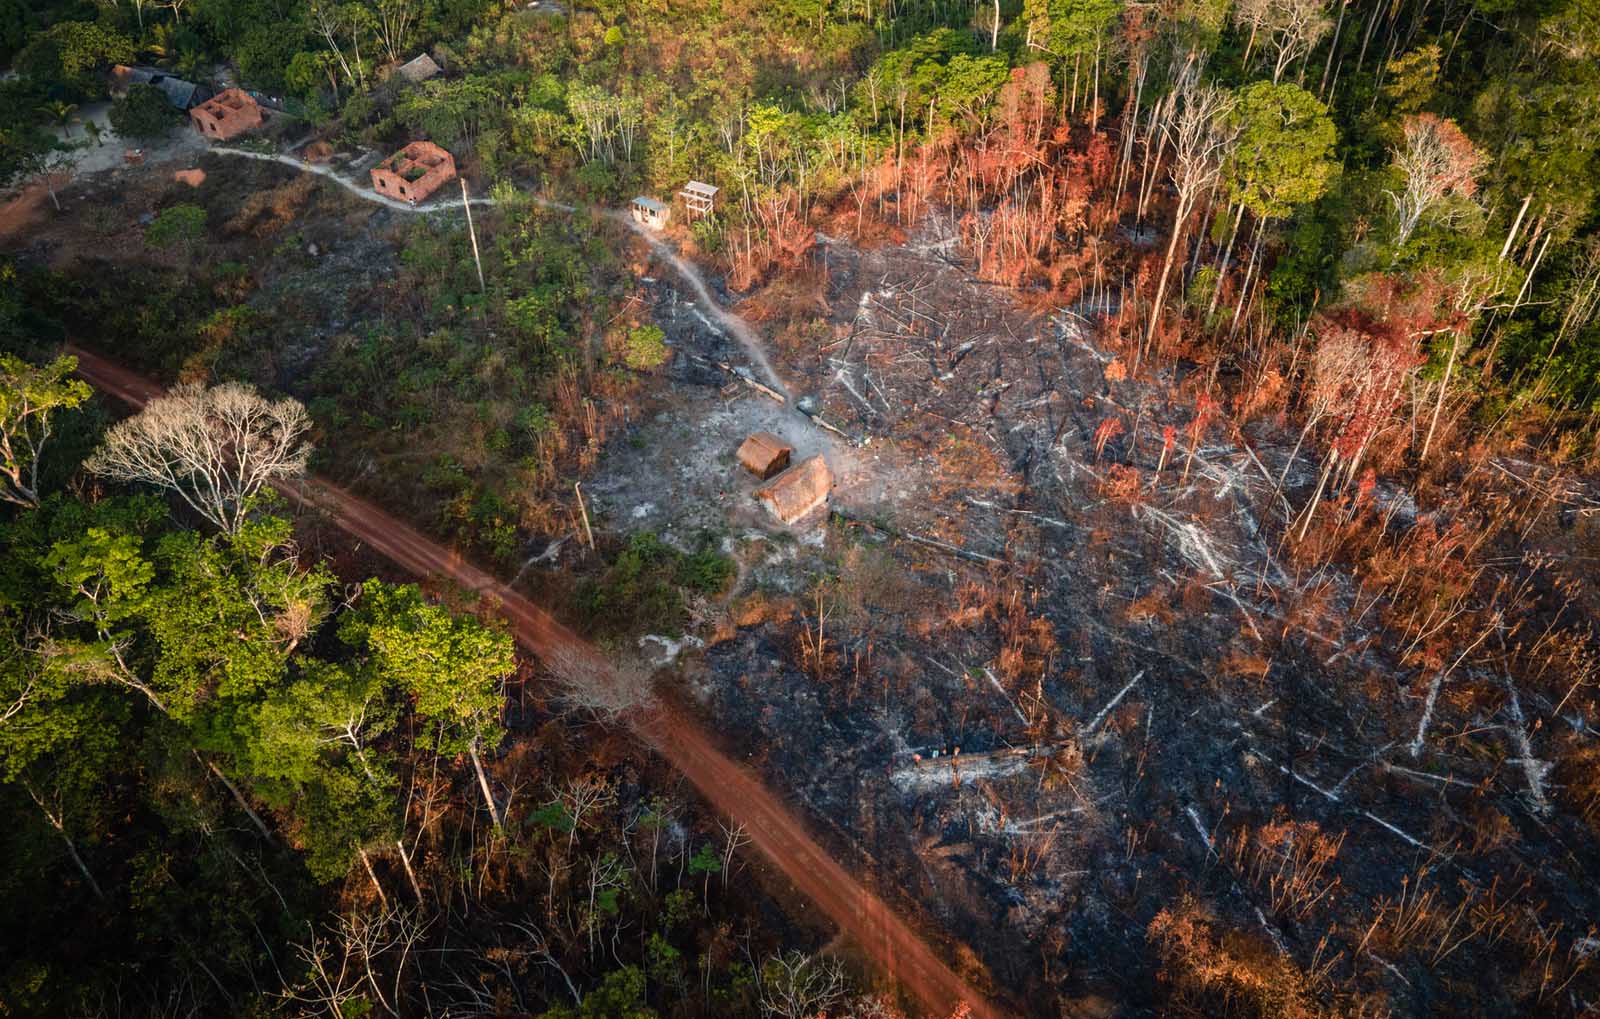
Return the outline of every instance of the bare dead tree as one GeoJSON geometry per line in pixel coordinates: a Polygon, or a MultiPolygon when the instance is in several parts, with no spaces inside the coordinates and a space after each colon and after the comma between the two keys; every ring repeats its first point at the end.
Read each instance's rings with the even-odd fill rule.
{"type": "Polygon", "coordinates": [[[1546,363],[1552,360],[1562,341],[1571,333],[1584,329],[1600,315],[1600,238],[1591,237],[1584,241],[1582,251],[1576,260],[1574,270],[1562,296],[1566,309],[1546,356],[1546,363]]]}
{"type": "Polygon", "coordinates": [[[210,388],[188,383],[149,403],[141,413],[112,427],[100,448],[85,464],[92,473],[117,480],[147,483],[174,492],[197,513],[226,532],[236,533],[245,520],[249,500],[268,482],[297,476],[305,472],[313,448],[304,440],[311,423],[303,405],[293,399],[267,400],[246,384],[227,383],[210,388]]]}
{"type": "Polygon", "coordinates": [[[414,0],[376,0],[371,6],[373,24],[390,61],[399,62],[412,29],[423,12],[423,4],[414,0]]]}
{"type": "Polygon", "coordinates": [[[614,913],[603,906],[606,893],[621,889],[626,884],[626,873],[624,863],[610,852],[593,854],[589,860],[587,891],[588,904],[583,919],[583,925],[588,935],[590,956],[594,956],[602,918],[609,912],[614,913]]]}
{"type": "Polygon", "coordinates": [[[309,7],[309,13],[318,32],[327,43],[337,62],[352,86],[364,82],[364,74],[359,51],[359,34],[366,11],[353,5],[338,5],[328,2],[316,2],[309,7]],[[341,37],[347,34],[350,38],[353,57],[348,57],[340,42],[341,37]]]}
{"type": "Polygon", "coordinates": [[[725,840],[721,874],[724,888],[727,888],[733,858],[739,849],[751,843],[751,839],[743,824],[731,825],[719,820],[719,825],[725,840]]]}
{"type": "Polygon", "coordinates": [[[1286,70],[1296,60],[1306,57],[1319,41],[1332,27],[1333,23],[1326,13],[1323,0],[1239,0],[1234,11],[1234,23],[1241,28],[1248,27],[1250,31],[1243,60],[1247,66],[1259,38],[1263,49],[1270,53],[1273,66],[1272,82],[1278,83],[1286,70]]]}
{"type": "Polygon", "coordinates": [[[106,897],[101,887],[79,853],[76,844],[67,829],[65,819],[65,812],[58,802],[52,804],[38,791],[32,783],[24,779],[21,783],[50,825],[63,840],[69,856],[87,882],[96,898],[104,901],[106,897]]]}
{"type": "Polygon", "coordinates": [[[574,1005],[582,1005],[582,996],[568,973],[561,965],[544,934],[532,921],[530,920],[520,923],[512,923],[508,926],[522,934],[523,940],[518,950],[524,954],[543,964],[552,968],[560,975],[574,1001],[574,1005]]]}
{"type": "Polygon", "coordinates": [[[837,960],[792,951],[782,956],[769,959],[760,969],[760,1005],[763,1016],[778,1019],[802,1019],[826,1013],[843,998],[843,970],[837,960]]]}
{"type": "MultiPolygon", "coordinates": [[[[1320,40],[1332,29],[1333,21],[1326,15],[1324,0],[1276,0],[1271,4],[1272,18],[1266,44],[1273,52],[1274,63],[1272,81],[1277,84],[1291,64],[1307,57],[1320,40]]],[[[1304,77],[1303,67],[1300,77],[1304,77]]]]}
{"type": "Polygon", "coordinates": [[[1185,77],[1179,87],[1176,113],[1163,125],[1162,131],[1168,135],[1174,151],[1169,171],[1176,193],[1172,229],[1150,314],[1144,345],[1148,347],[1153,340],[1158,327],[1173,263],[1188,219],[1201,195],[1215,188],[1226,156],[1237,135],[1225,116],[1232,109],[1233,99],[1228,93],[1198,82],[1196,73],[1185,77]]]}
{"type": "Polygon", "coordinates": [[[402,984],[409,959],[430,925],[413,910],[389,906],[372,913],[354,913],[340,917],[327,934],[321,935],[313,928],[308,942],[297,949],[306,974],[300,983],[284,990],[283,995],[297,1017],[348,1015],[345,1006],[372,995],[389,1015],[398,1015],[396,1007],[404,1001],[402,984]]]}
{"type": "Polygon", "coordinates": [[[1233,19],[1235,26],[1240,28],[1249,27],[1249,34],[1246,43],[1246,47],[1241,62],[1248,65],[1261,31],[1268,25],[1272,0],[1238,0],[1233,12],[1233,19]]]}
{"type": "Polygon", "coordinates": [[[568,781],[556,794],[572,822],[572,827],[569,832],[568,847],[570,851],[578,832],[589,815],[608,808],[615,802],[616,794],[609,779],[602,775],[589,773],[568,781]]]}
{"type": "Polygon", "coordinates": [[[1403,183],[1398,191],[1387,191],[1397,215],[1396,246],[1404,245],[1426,215],[1441,212],[1444,201],[1452,197],[1470,199],[1476,191],[1475,177],[1483,161],[1482,156],[1455,123],[1428,113],[1407,116],[1403,125],[1404,145],[1394,150],[1394,166],[1402,173],[1403,183]]]}

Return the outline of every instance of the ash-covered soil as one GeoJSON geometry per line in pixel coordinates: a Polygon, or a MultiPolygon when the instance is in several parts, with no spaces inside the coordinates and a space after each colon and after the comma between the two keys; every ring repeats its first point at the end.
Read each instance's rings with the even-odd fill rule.
{"type": "MultiPolygon", "coordinates": [[[[1595,999],[1592,926],[1600,868],[1588,828],[1552,803],[1555,742],[1594,740],[1584,712],[1511,687],[1493,703],[1441,693],[1422,752],[1410,750],[1428,708],[1426,676],[1400,666],[1362,577],[1292,565],[1283,535],[1319,480],[1310,449],[1290,461],[1296,435],[1270,423],[1232,430],[1224,414],[1190,442],[1200,375],[1181,366],[1148,384],[1127,381],[1100,319],[1088,309],[1026,308],[1014,294],[970,279],[944,238],[927,234],[906,246],[864,252],[832,240],[811,271],[742,305],[762,326],[784,385],[838,431],[762,395],[727,368],[747,367],[742,351],[659,263],[643,283],[674,356],[583,486],[600,527],[655,531],[688,550],[710,533],[741,565],[727,611],[703,608],[694,631],[704,650],[670,635],[646,650],[773,788],[803,808],[821,837],[903,913],[953,937],[946,951],[997,999],[1030,1016],[1154,1013],[1159,963],[1146,938],[1151,919],[1192,891],[1215,906],[1218,926],[1309,971],[1370,996],[1374,1014],[1579,1014],[1595,999]],[[733,459],[739,441],[761,428],[828,459],[837,477],[832,510],[790,529],[774,523],[749,496],[757,483],[733,459]],[[1305,899],[1286,902],[1253,856],[1243,865],[1235,840],[1286,819],[1344,841],[1305,899]],[[1443,936],[1410,942],[1389,932],[1403,903],[1428,894],[1443,936]]],[[[214,256],[245,258],[272,238],[251,303],[299,322],[293,336],[269,349],[230,352],[247,374],[293,389],[326,344],[378,310],[396,263],[395,214],[268,164],[233,160],[194,191],[160,173],[91,176],[66,192],[68,212],[29,231],[27,252],[56,265],[146,257],[141,219],[177,201],[197,202],[228,229],[214,256]]],[[[1600,515],[1554,509],[1524,547],[1587,562],[1600,515]]],[[[1381,483],[1373,495],[1396,530],[1435,516],[1381,483]]],[[[1578,609],[1594,613],[1593,585],[1576,592],[1578,609]]],[[[1531,463],[1497,468],[1532,479],[1531,463]]]]}
{"type": "MultiPolygon", "coordinates": [[[[948,949],[1001,1001],[1030,1016],[1152,1013],[1159,964],[1145,933],[1153,917],[1191,890],[1216,906],[1218,926],[1315,974],[1313,996],[1336,983],[1375,1009],[1420,1016],[1445,1007],[1498,1015],[1536,997],[1548,1014],[1581,1014],[1594,993],[1588,962],[1598,860],[1581,824],[1546,803],[1537,756],[1551,733],[1526,722],[1554,706],[1521,704],[1486,715],[1440,701],[1455,736],[1409,751],[1425,706],[1417,675],[1395,665],[1382,633],[1364,619],[1360,580],[1325,566],[1309,576],[1282,557],[1284,529],[1318,482],[1309,449],[1289,464],[1296,434],[1268,424],[1233,430],[1224,415],[1189,443],[1198,380],[1170,370],[1152,384],[1128,382],[1084,309],[1025,309],[1012,294],[973,280],[933,235],[908,246],[866,252],[832,241],[806,299],[827,312],[775,317],[765,328],[784,382],[848,438],[823,431],[717,368],[739,355],[664,277],[650,292],[677,354],[658,406],[603,457],[591,488],[614,527],[655,530],[687,545],[692,534],[720,533],[743,567],[727,618],[704,623],[705,652],[677,660],[680,680],[724,735],[895,903],[957,939],[948,949]],[[746,433],[763,427],[829,457],[839,475],[831,518],[782,529],[758,511],[732,453],[746,433]],[[1463,918],[1506,903],[1552,940],[1545,984],[1485,926],[1447,951],[1368,930],[1386,907],[1424,889],[1463,918]],[[1309,824],[1342,844],[1302,905],[1276,894],[1271,875],[1234,841],[1278,820],[1309,824]]],[[[1409,527],[1417,511],[1404,492],[1380,486],[1374,495],[1395,527],[1409,527]]]]}

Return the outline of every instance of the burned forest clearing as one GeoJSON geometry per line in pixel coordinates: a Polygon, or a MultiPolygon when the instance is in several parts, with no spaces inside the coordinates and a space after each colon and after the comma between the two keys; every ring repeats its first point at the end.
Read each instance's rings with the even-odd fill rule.
{"type": "Polygon", "coordinates": [[[49,0],[0,31],[0,623],[0,791],[12,918],[0,927],[0,1015],[527,1016],[532,1019],[1591,1016],[1600,1011],[1600,399],[1600,145],[1594,5],[1264,0],[713,4],[300,3],[282,39],[241,29],[244,0],[83,11],[49,0]]]}

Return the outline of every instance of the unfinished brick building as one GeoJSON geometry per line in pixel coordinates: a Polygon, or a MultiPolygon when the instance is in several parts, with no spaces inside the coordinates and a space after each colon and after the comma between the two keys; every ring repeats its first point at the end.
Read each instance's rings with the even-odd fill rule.
{"type": "Polygon", "coordinates": [[[450,153],[437,145],[426,141],[415,141],[384,160],[371,170],[372,187],[381,194],[415,204],[425,199],[439,187],[456,176],[455,164],[450,153]]]}
{"type": "Polygon", "coordinates": [[[213,140],[225,141],[257,128],[262,124],[263,119],[260,107],[252,96],[238,88],[230,88],[189,110],[190,117],[201,134],[213,140]]]}

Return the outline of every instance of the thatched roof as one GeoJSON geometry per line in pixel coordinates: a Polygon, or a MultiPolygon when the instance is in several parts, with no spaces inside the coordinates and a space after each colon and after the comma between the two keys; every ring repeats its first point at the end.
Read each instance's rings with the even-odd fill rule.
{"type": "Polygon", "coordinates": [[[769,432],[762,431],[751,434],[739,447],[737,454],[740,463],[759,478],[769,479],[788,466],[792,448],[778,437],[769,432]]]}
{"type": "Polygon", "coordinates": [[[441,68],[437,64],[426,52],[397,68],[396,73],[413,83],[419,83],[441,74],[441,68]]]}
{"type": "Polygon", "coordinates": [[[770,482],[756,490],[755,495],[777,519],[786,524],[794,524],[826,502],[833,483],[832,473],[822,456],[816,455],[782,473],[770,482]]]}

